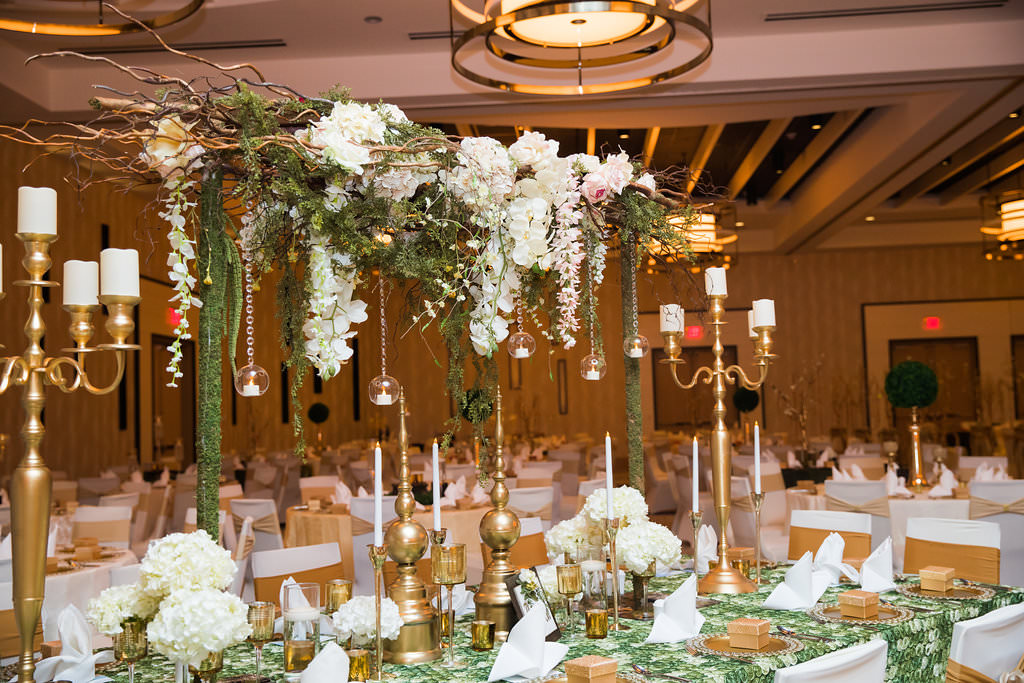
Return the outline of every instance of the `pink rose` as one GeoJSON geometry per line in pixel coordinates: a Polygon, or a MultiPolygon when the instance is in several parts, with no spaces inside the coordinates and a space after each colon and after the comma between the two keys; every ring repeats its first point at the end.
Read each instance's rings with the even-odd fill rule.
{"type": "Polygon", "coordinates": [[[607,198],[609,191],[608,183],[603,174],[599,172],[588,173],[584,178],[580,189],[585,198],[592,203],[597,203],[602,201],[607,198]]]}

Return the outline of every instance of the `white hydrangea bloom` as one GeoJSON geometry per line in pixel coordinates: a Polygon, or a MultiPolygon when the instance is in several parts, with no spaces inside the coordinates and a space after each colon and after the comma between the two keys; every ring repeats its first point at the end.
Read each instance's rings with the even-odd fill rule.
{"type": "Polygon", "coordinates": [[[99,632],[105,635],[114,635],[122,632],[122,622],[131,618],[149,620],[156,612],[160,603],[159,597],[143,591],[139,584],[129,584],[109,587],[88,602],[86,616],[99,632]]]}
{"type": "Polygon", "coordinates": [[[647,521],[637,521],[625,527],[617,536],[617,556],[627,569],[635,573],[644,573],[655,560],[663,566],[669,566],[679,561],[681,556],[681,540],[669,529],[659,524],[647,521]]]}
{"type": "MultiPolygon", "coordinates": [[[[613,508],[614,516],[623,520],[623,524],[627,525],[648,520],[648,508],[647,503],[640,491],[628,486],[622,486],[613,490],[613,508]]],[[[603,524],[607,516],[606,498],[607,488],[601,488],[588,495],[582,511],[596,524],[603,524]]]]}
{"type": "Polygon", "coordinates": [[[531,131],[526,131],[509,147],[509,152],[513,159],[521,166],[528,166],[536,170],[543,168],[557,158],[559,144],[557,140],[548,140],[542,133],[531,131]]]}
{"type": "Polygon", "coordinates": [[[379,113],[369,106],[354,102],[344,103],[336,102],[330,115],[323,117],[311,126],[308,135],[308,142],[321,150],[321,157],[326,161],[334,162],[346,170],[354,174],[361,174],[364,166],[371,162],[371,154],[365,145],[382,142],[386,126],[379,113]]]}
{"type": "Polygon", "coordinates": [[[559,561],[567,552],[571,559],[578,560],[579,548],[588,545],[605,545],[604,532],[599,525],[592,522],[586,514],[581,513],[570,519],[561,521],[546,532],[544,536],[549,559],[553,562],[559,561]]]}
{"type": "Polygon", "coordinates": [[[173,661],[185,662],[196,668],[211,653],[221,651],[248,638],[252,631],[247,619],[248,608],[238,597],[213,589],[183,590],[174,593],[164,600],[157,615],[148,626],[147,633],[150,645],[157,651],[173,661]]]}
{"type": "MultiPolygon", "coordinates": [[[[355,596],[339,608],[332,618],[339,641],[352,637],[354,645],[365,645],[376,636],[376,622],[375,599],[371,596],[355,596]]],[[[383,598],[381,602],[381,636],[384,640],[397,638],[404,623],[395,602],[389,598],[383,598]]]]}
{"type": "Polygon", "coordinates": [[[156,597],[164,597],[176,591],[210,589],[223,590],[230,585],[234,577],[236,567],[230,553],[212,540],[204,529],[189,533],[175,533],[151,542],[140,567],[140,583],[143,590],[156,597]]]}

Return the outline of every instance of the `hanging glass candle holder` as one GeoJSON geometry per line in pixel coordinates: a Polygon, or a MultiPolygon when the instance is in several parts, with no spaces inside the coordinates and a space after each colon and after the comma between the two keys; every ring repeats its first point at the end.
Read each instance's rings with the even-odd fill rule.
{"type": "Polygon", "coordinates": [[[251,266],[247,254],[243,254],[245,273],[244,277],[245,281],[246,344],[247,364],[238,369],[234,377],[234,386],[237,392],[244,397],[257,397],[262,395],[268,390],[270,383],[269,374],[260,366],[254,363],[254,317],[253,294],[254,288],[251,275],[251,266]]]}
{"type": "Polygon", "coordinates": [[[597,381],[603,378],[606,373],[607,368],[604,358],[594,353],[586,355],[581,361],[580,366],[581,375],[584,380],[593,381],[597,381]]]}
{"type": "Polygon", "coordinates": [[[369,384],[369,398],[372,403],[379,406],[390,406],[397,402],[400,389],[400,385],[397,379],[386,374],[382,374],[374,378],[369,384]]]}
{"type": "Polygon", "coordinates": [[[525,359],[530,357],[534,354],[536,347],[536,342],[533,336],[529,332],[518,331],[510,336],[508,342],[508,352],[513,358],[520,359],[525,359]]]}
{"type": "Polygon", "coordinates": [[[634,359],[639,359],[645,357],[649,351],[649,344],[648,340],[645,336],[637,334],[627,337],[623,343],[623,349],[626,357],[634,359]]]}

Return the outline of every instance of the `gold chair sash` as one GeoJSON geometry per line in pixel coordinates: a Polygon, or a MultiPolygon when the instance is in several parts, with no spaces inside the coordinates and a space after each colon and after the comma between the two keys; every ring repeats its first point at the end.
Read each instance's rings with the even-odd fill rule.
{"type": "MultiPolygon", "coordinates": [[[[252,523],[252,528],[255,533],[257,531],[277,535],[281,534],[280,526],[277,517],[276,512],[272,512],[264,517],[257,518],[253,518],[252,523]]],[[[245,517],[232,513],[232,518],[236,534],[238,534],[241,530],[245,517]]]]}
{"type": "Polygon", "coordinates": [[[836,530],[820,529],[792,526],[790,529],[788,559],[797,560],[807,551],[814,553],[831,532],[838,533],[845,541],[843,557],[844,561],[850,558],[867,558],[870,554],[871,536],[867,533],[836,530]]]}
{"type": "Polygon", "coordinates": [[[956,578],[995,584],[999,584],[1000,552],[998,548],[937,542],[907,537],[905,546],[904,563],[904,572],[914,574],[922,567],[935,565],[954,568],[956,578]]]}
{"type": "Polygon", "coordinates": [[[825,494],[827,510],[835,511],[872,514],[877,516],[890,517],[888,496],[878,498],[858,504],[826,494],[825,494]]]}
{"type": "MultiPolygon", "coordinates": [[[[548,563],[547,550],[543,532],[520,537],[510,551],[509,562],[517,568],[527,568],[548,563]]],[[[489,566],[491,559],[491,550],[486,544],[481,542],[481,551],[484,567],[489,566]]]]}
{"type": "Polygon", "coordinates": [[[88,521],[73,521],[73,539],[90,537],[98,539],[101,543],[106,542],[130,542],[130,529],[131,521],[126,519],[120,520],[88,521]]]}
{"type": "MultiPolygon", "coordinates": [[[[947,663],[947,668],[946,683],[997,683],[997,681],[976,670],[966,666],[950,658],[947,663]]],[[[1015,674],[1024,677],[1024,655],[1014,669],[1003,674],[1015,674]]],[[[1014,676],[1009,680],[1017,680],[1014,676]]]]}
{"type": "Polygon", "coordinates": [[[538,517],[544,520],[550,521],[552,514],[552,504],[550,503],[535,510],[523,510],[510,505],[509,504],[508,509],[515,513],[519,518],[530,517],[538,517]]]}
{"type": "Polygon", "coordinates": [[[236,562],[248,558],[251,554],[254,547],[255,540],[254,533],[251,532],[240,538],[238,541],[233,558],[236,562]]]}
{"type": "Polygon", "coordinates": [[[374,529],[374,525],[372,521],[366,520],[353,515],[351,517],[351,532],[353,537],[373,533],[374,529]]]}
{"type": "Polygon", "coordinates": [[[766,475],[762,475],[762,491],[765,492],[780,491],[785,490],[785,484],[781,472],[773,472],[766,475]]]}
{"type": "Polygon", "coordinates": [[[306,570],[290,572],[283,575],[260,577],[254,578],[254,590],[256,600],[277,603],[279,599],[280,588],[284,581],[290,576],[297,582],[319,583],[322,587],[328,580],[344,578],[343,564],[341,562],[306,570]]]}
{"type": "Polygon", "coordinates": [[[1001,503],[988,499],[972,496],[970,498],[970,518],[973,519],[1005,513],[1024,514],[1024,498],[1008,503],[1001,503]]]}

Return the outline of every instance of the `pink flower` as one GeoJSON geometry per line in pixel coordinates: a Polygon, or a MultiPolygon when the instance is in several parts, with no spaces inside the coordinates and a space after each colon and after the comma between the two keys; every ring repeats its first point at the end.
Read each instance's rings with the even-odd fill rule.
{"type": "Polygon", "coordinates": [[[609,191],[609,187],[605,176],[599,170],[586,175],[581,186],[581,192],[586,199],[592,203],[597,203],[607,198],[609,191]]]}

